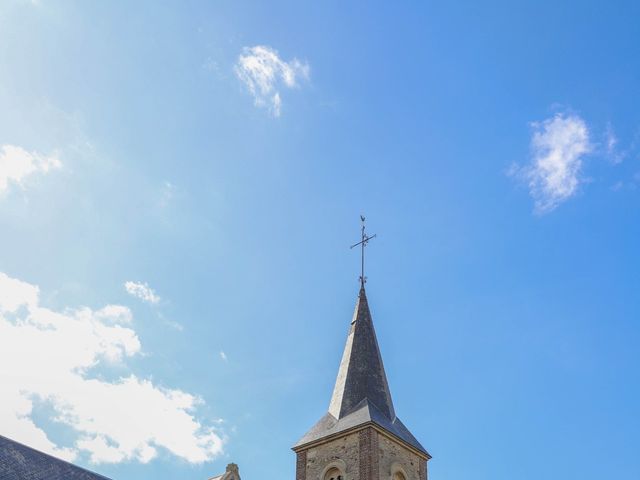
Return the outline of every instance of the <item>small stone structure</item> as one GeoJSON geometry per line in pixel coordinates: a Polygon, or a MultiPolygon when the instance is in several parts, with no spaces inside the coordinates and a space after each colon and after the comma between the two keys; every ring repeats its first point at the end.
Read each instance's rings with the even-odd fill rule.
{"type": "Polygon", "coordinates": [[[225,473],[217,476],[212,477],[208,480],[241,480],[240,478],[238,465],[234,463],[231,463],[227,465],[225,473]]]}

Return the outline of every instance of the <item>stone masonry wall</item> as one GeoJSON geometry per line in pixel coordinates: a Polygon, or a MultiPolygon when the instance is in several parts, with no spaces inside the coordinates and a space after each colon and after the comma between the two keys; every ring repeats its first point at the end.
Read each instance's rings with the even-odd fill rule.
{"type": "Polygon", "coordinates": [[[427,480],[427,468],[426,461],[401,444],[380,433],[373,428],[368,427],[361,430],[308,449],[297,454],[296,471],[296,480],[323,480],[322,475],[327,466],[335,462],[342,468],[346,468],[344,480],[391,480],[395,469],[400,468],[406,475],[406,480],[427,480]]]}
{"type": "Polygon", "coordinates": [[[356,432],[306,450],[306,478],[298,478],[295,480],[322,480],[321,476],[325,467],[332,462],[341,460],[346,464],[345,480],[361,480],[359,468],[359,437],[358,432],[356,432]]]}
{"type": "Polygon", "coordinates": [[[302,451],[297,453],[296,460],[296,480],[306,480],[306,471],[307,455],[307,451],[302,451]]]}
{"type": "Polygon", "coordinates": [[[427,461],[423,459],[420,459],[419,469],[420,475],[420,480],[427,480],[427,461]]]}
{"type": "Polygon", "coordinates": [[[383,435],[378,434],[379,458],[379,480],[391,480],[393,467],[397,465],[401,466],[407,476],[407,480],[426,480],[426,466],[425,464],[424,477],[421,471],[421,464],[425,462],[417,455],[407,448],[383,435]]]}

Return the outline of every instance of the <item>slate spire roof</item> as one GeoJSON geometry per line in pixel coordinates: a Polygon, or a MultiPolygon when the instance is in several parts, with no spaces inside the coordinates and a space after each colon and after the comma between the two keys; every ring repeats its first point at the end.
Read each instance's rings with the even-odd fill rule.
{"type": "Polygon", "coordinates": [[[362,425],[372,423],[385,430],[430,458],[428,453],[396,416],[376,336],[364,286],[362,283],[360,290],[331,400],[328,411],[315,426],[302,437],[293,448],[297,450],[304,446],[362,425]]]}
{"type": "Polygon", "coordinates": [[[380,412],[390,419],[396,418],[388,384],[369,308],[364,285],[362,285],[360,290],[338,374],[328,412],[338,419],[343,418],[353,411],[362,401],[366,399],[376,406],[380,412]]]}

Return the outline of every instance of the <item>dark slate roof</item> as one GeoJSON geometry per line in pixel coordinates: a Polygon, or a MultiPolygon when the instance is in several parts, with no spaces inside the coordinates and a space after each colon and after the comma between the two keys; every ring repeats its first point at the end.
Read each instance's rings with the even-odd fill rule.
{"type": "Polygon", "coordinates": [[[105,477],[44,453],[0,435],[0,480],[110,480],[105,477]]]}
{"type": "Polygon", "coordinates": [[[394,418],[395,414],[388,384],[368,304],[364,287],[361,287],[333,393],[328,412],[338,419],[350,414],[363,399],[367,399],[389,418],[394,418]]]}
{"type": "Polygon", "coordinates": [[[373,423],[428,456],[428,453],[396,416],[368,304],[364,287],[360,291],[328,412],[321,420],[297,442],[294,449],[367,423],[373,423]]]}
{"type": "Polygon", "coordinates": [[[359,426],[368,423],[372,423],[383,429],[428,456],[430,456],[426,450],[397,417],[392,420],[388,419],[375,405],[364,399],[358,407],[347,416],[337,419],[330,413],[326,413],[297,443],[293,448],[296,448],[359,426]]]}

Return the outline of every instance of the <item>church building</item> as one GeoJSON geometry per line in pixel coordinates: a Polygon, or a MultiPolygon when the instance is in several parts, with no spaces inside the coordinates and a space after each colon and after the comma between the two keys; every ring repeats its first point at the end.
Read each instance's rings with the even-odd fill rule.
{"type": "MultiPolygon", "coordinates": [[[[382,360],[366,295],[364,269],[364,248],[371,237],[366,237],[363,218],[362,241],[354,245],[362,247],[362,273],[360,277],[360,289],[328,411],[293,447],[296,457],[296,480],[427,480],[427,463],[431,456],[396,415],[382,360]]],[[[104,477],[0,436],[0,480],[109,480],[104,477]]],[[[240,480],[238,465],[231,463],[224,473],[210,478],[210,480],[240,480]]]]}

